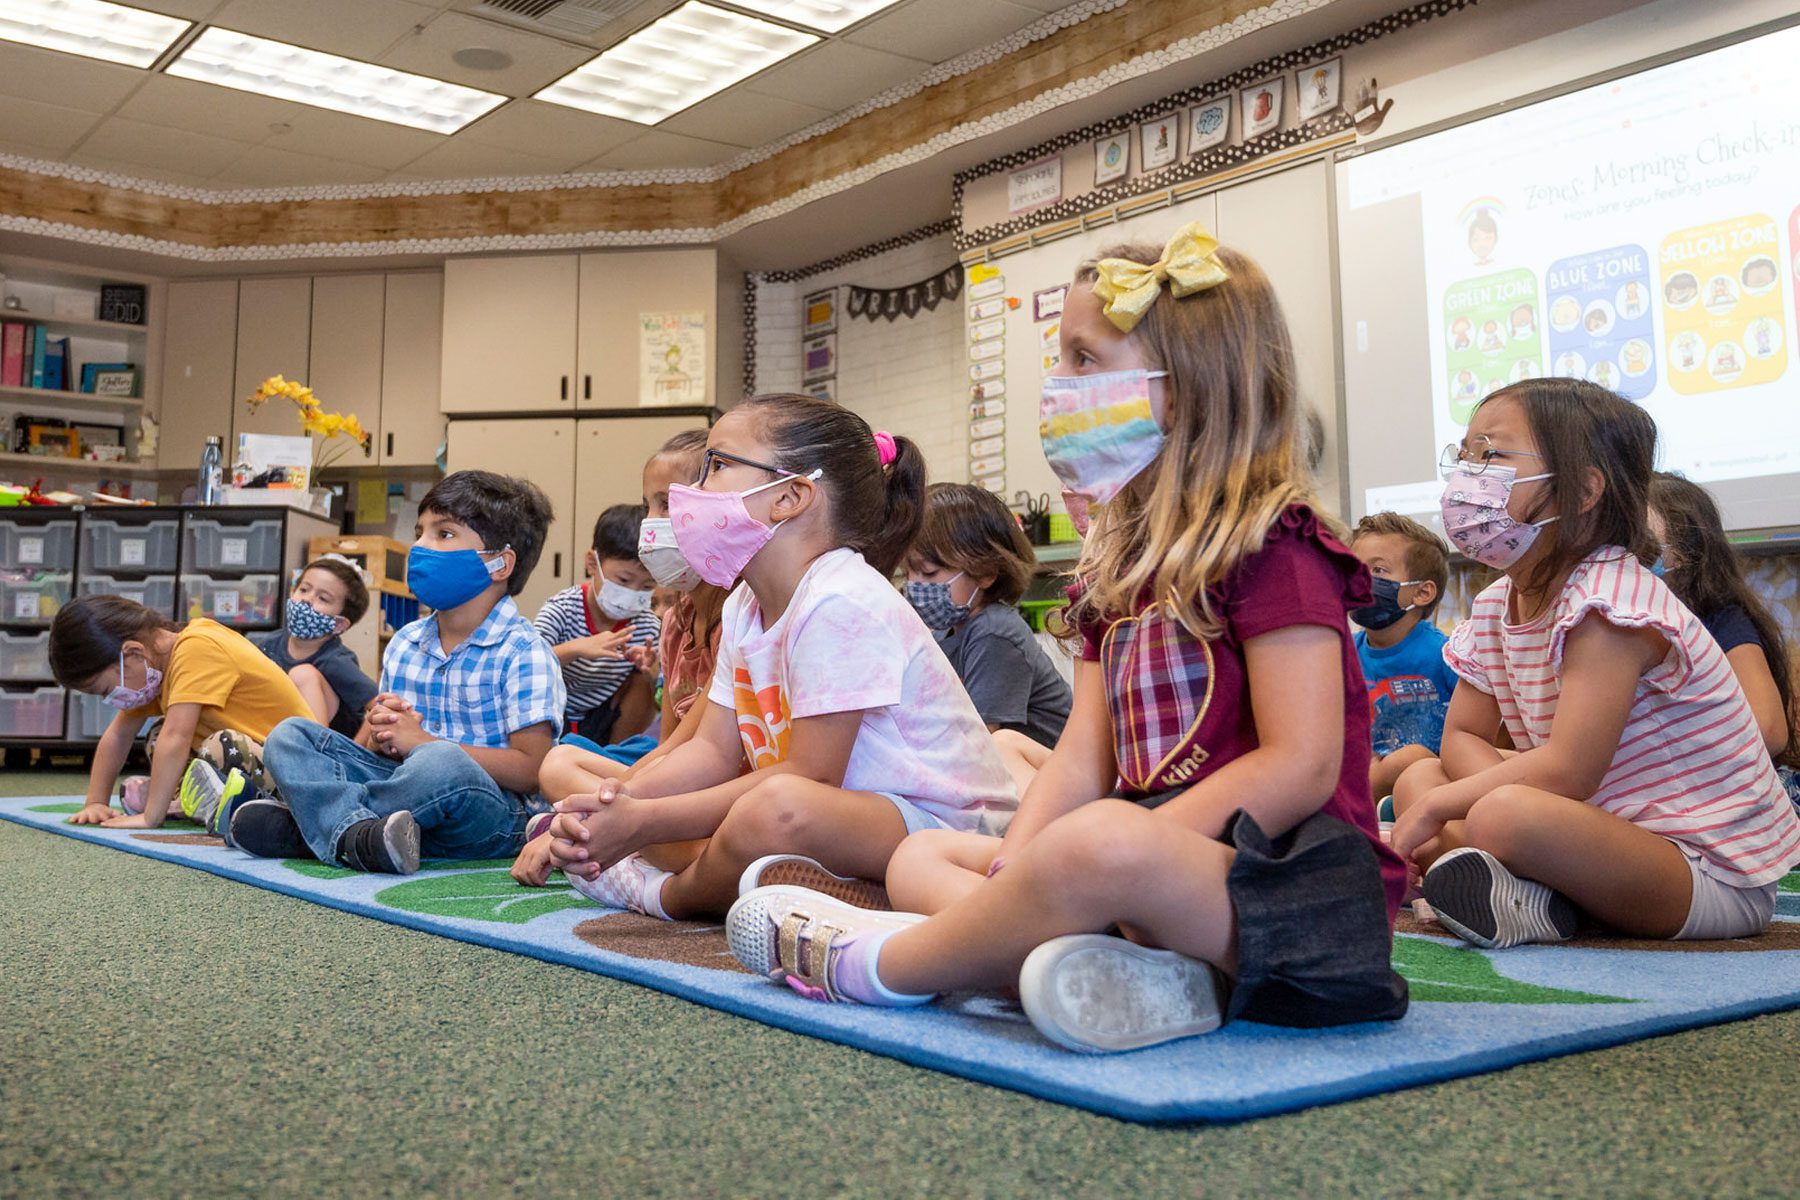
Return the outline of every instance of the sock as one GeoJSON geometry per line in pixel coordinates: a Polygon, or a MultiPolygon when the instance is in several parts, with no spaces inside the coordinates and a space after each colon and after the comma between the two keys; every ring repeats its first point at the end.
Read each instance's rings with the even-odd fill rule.
{"type": "Polygon", "coordinates": [[[897,992],[887,987],[878,977],[877,964],[881,948],[898,929],[863,931],[852,935],[843,942],[836,959],[833,984],[844,996],[863,1004],[891,1007],[917,1006],[930,1002],[936,994],[911,994],[897,992]]]}
{"type": "Polygon", "coordinates": [[[670,920],[662,905],[662,888],[673,873],[655,868],[640,856],[639,860],[644,876],[643,888],[641,898],[645,914],[664,920],[670,920]]]}

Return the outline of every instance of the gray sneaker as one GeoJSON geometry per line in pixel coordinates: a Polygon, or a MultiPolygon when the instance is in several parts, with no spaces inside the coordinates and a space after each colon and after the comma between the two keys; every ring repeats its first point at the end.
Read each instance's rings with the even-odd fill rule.
{"type": "Polygon", "coordinates": [[[1222,1023],[1226,991],[1217,972],[1208,963],[1171,951],[1144,947],[1123,938],[1101,934],[1059,936],[1033,950],[1021,968],[1018,992],[1027,1016],[1044,1037],[1066,1048],[1093,1053],[1131,1050],[1212,1031],[1222,1023]]]}
{"type": "Polygon", "coordinates": [[[420,862],[420,832],[411,812],[402,810],[383,818],[368,819],[351,825],[340,838],[338,845],[338,859],[344,866],[361,871],[407,875],[417,872],[420,862]]]}

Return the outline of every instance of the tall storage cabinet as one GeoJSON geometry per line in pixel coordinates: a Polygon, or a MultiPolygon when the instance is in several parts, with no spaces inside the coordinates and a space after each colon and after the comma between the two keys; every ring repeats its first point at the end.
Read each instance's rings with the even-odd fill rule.
{"type": "Polygon", "coordinates": [[[169,285],[159,415],[158,466],[163,469],[197,469],[207,436],[230,440],[232,429],[239,286],[235,280],[173,282],[169,285]]]}

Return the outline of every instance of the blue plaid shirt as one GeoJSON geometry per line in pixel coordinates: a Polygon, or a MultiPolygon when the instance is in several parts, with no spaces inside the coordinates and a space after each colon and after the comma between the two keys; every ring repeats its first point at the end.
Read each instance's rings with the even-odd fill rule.
{"type": "Polygon", "coordinates": [[[424,617],[405,626],[392,639],[383,659],[381,691],[396,693],[414,704],[427,734],[467,746],[507,749],[511,734],[540,723],[549,723],[553,736],[559,728],[566,701],[561,671],[552,649],[520,613],[510,596],[502,598],[479,627],[447,656],[442,648],[436,616],[424,617]]]}

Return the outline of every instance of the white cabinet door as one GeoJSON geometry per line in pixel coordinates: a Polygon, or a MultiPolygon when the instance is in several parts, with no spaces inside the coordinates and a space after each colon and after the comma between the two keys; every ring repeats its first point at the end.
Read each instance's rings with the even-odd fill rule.
{"type": "Polygon", "coordinates": [[[234,396],[238,283],[232,280],[171,283],[167,289],[165,335],[161,366],[158,452],[156,464],[159,469],[197,469],[206,437],[213,436],[230,441],[234,396]]]}
{"type": "Polygon", "coordinates": [[[479,469],[531,480],[545,492],[553,508],[554,519],[548,531],[543,552],[524,590],[514,598],[523,616],[532,620],[547,597],[581,579],[580,557],[573,552],[580,518],[575,511],[575,423],[572,419],[546,418],[538,419],[462,419],[449,422],[447,460],[448,470],[479,469]]]}
{"type": "Polygon", "coordinates": [[[586,408],[638,407],[640,400],[640,313],[699,313],[705,323],[704,362],[689,372],[696,377],[696,394],[683,403],[712,405],[716,393],[719,271],[717,251],[709,248],[583,254],[580,259],[578,407],[586,408]]]}
{"type": "MultiPolygon", "coordinates": [[[[251,433],[303,436],[296,406],[284,398],[271,399],[253,413],[244,402],[264,379],[277,374],[306,383],[310,364],[312,300],[312,279],[245,279],[238,286],[237,352],[232,417],[232,441],[226,446],[228,463],[234,456],[236,434],[251,433]]],[[[322,400],[328,410],[338,411],[328,397],[322,400]]]]}
{"type": "Polygon", "coordinates": [[[387,277],[382,368],[380,425],[374,447],[375,461],[388,466],[433,466],[437,451],[444,439],[445,421],[440,406],[441,351],[443,330],[443,276],[437,272],[391,274],[387,277]]]}
{"type": "Polygon", "coordinates": [[[445,263],[442,368],[442,409],[446,414],[574,409],[576,344],[577,256],[561,256],[455,259],[445,263]]]}
{"type": "Polygon", "coordinates": [[[705,417],[645,416],[591,419],[578,421],[574,510],[576,555],[583,558],[592,544],[592,531],[600,512],[614,504],[643,504],[642,473],[646,461],[673,435],[687,429],[706,429],[705,417]]]}
{"type": "MultiPolygon", "coordinates": [[[[381,419],[386,276],[379,274],[358,275],[320,276],[313,279],[309,375],[305,378],[327,411],[355,415],[366,430],[377,431],[381,419]]],[[[339,437],[326,448],[335,466],[348,468],[373,464],[376,460],[373,440],[367,452],[339,437]]]]}

